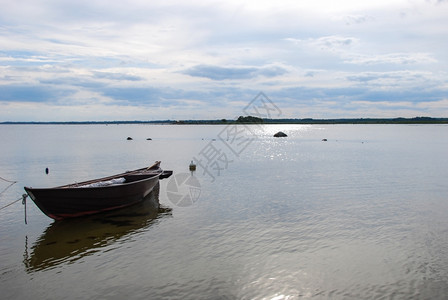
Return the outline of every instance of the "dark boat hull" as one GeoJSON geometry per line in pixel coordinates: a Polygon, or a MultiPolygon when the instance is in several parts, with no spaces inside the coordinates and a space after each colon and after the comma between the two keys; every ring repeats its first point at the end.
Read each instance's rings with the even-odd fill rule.
{"type": "Polygon", "coordinates": [[[98,187],[78,187],[75,185],[70,185],[54,188],[31,188],[25,187],[26,191],[31,198],[41,211],[49,217],[56,220],[93,214],[125,207],[141,202],[153,189],[159,181],[159,177],[165,173],[160,168],[145,175],[145,174],[128,175],[128,173],[112,176],[107,179],[125,175],[126,182],[113,185],[98,187]]]}

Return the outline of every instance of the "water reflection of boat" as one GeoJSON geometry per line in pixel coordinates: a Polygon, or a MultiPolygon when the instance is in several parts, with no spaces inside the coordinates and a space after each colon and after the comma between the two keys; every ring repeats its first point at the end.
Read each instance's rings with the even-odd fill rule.
{"type": "Polygon", "coordinates": [[[31,272],[43,270],[56,267],[61,264],[71,263],[84,257],[91,255],[112,244],[122,241],[131,236],[146,230],[160,219],[167,216],[171,215],[171,208],[164,208],[159,205],[159,184],[157,184],[151,193],[147,195],[143,201],[135,205],[122,209],[84,217],[68,219],[60,221],[56,221],[49,225],[37,241],[32,245],[30,249],[26,246],[24,257],[24,262],[27,272],[31,272]]]}

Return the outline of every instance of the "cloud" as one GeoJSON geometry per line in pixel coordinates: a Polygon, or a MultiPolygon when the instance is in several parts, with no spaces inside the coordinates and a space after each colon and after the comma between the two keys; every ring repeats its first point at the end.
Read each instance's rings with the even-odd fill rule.
{"type": "Polygon", "coordinates": [[[184,75],[185,74],[196,77],[202,77],[207,78],[213,80],[227,80],[244,79],[248,79],[253,78],[259,76],[270,77],[274,77],[282,75],[288,72],[287,70],[281,67],[276,66],[260,67],[224,67],[208,65],[198,65],[188,69],[184,71],[184,75]]]}
{"type": "Polygon", "coordinates": [[[128,81],[141,81],[145,79],[139,76],[127,74],[112,73],[108,72],[101,72],[95,71],[94,74],[94,78],[101,79],[106,79],[110,80],[123,81],[123,80],[128,81]]]}
{"type": "Polygon", "coordinates": [[[120,88],[107,88],[102,91],[102,94],[107,97],[117,100],[122,100],[130,102],[144,103],[155,102],[161,100],[165,98],[171,98],[176,94],[170,90],[163,90],[155,88],[145,87],[122,87],[120,88]]]}
{"type": "Polygon", "coordinates": [[[315,45],[318,48],[322,50],[328,50],[333,51],[337,50],[341,48],[345,48],[351,46],[357,42],[357,39],[353,37],[333,36],[324,36],[311,41],[311,43],[315,45]]]}
{"type": "Polygon", "coordinates": [[[57,78],[53,77],[47,79],[43,79],[39,80],[39,83],[47,85],[47,88],[51,88],[56,89],[63,86],[67,88],[72,87],[77,89],[79,88],[83,88],[91,90],[94,89],[99,89],[103,88],[108,85],[104,83],[91,78],[73,77],[68,76],[68,77],[57,78]]]}
{"type": "Polygon", "coordinates": [[[397,88],[405,89],[418,87],[421,89],[425,89],[438,86],[438,82],[433,78],[433,74],[429,72],[405,71],[391,71],[389,72],[361,72],[356,74],[352,74],[346,77],[349,81],[358,82],[369,88],[379,87],[386,88],[397,88]]]}
{"type": "Polygon", "coordinates": [[[68,89],[58,89],[50,88],[46,86],[37,86],[15,85],[0,85],[0,101],[9,102],[57,102],[61,98],[73,94],[73,91],[68,89]]]}
{"type": "Polygon", "coordinates": [[[184,73],[191,76],[208,78],[214,80],[239,79],[246,79],[254,76],[254,73],[258,70],[255,68],[241,67],[233,68],[216,66],[204,65],[198,65],[188,69],[184,71],[184,73]]]}
{"type": "Polygon", "coordinates": [[[384,114],[428,112],[428,102],[439,107],[438,115],[448,115],[448,109],[442,103],[448,93],[448,47],[446,43],[448,6],[446,1],[430,0],[405,1],[401,0],[354,1],[344,0],[336,2],[327,1],[251,0],[242,3],[237,0],[204,2],[198,1],[117,1],[106,4],[102,1],[3,1],[0,13],[0,100],[0,121],[21,119],[25,115],[29,119],[65,109],[64,113],[50,115],[75,120],[95,117],[94,112],[83,110],[82,105],[106,111],[109,118],[119,119],[142,115],[138,112],[158,109],[158,119],[190,115],[199,118],[214,116],[221,118],[242,114],[236,103],[247,103],[262,90],[285,112],[318,114],[322,117],[360,113],[384,114]],[[371,103],[398,103],[409,108],[401,110],[392,105],[377,105],[371,110],[364,110],[360,101],[371,103]],[[127,114],[120,115],[120,106],[127,114]]]}
{"type": "Polygon", "coordinates": [[[359,42],[358,38],[346,36],[332,35],[330,36],[325,36],[302,39],[292,38],[294,37],[285,38],[286,41],[290,42],[299,47],[304,48],[302,47],[313,49],[311,50],[329,51],[333,52],[343,50],[345,50],[350,47],[353,46],[359,42]]]}
{"type": "MultiPolygon", "coordinates": [[[[373,21],[376,20],[372,17],[367,15],[348,15],[342,18],[342,20],[346,22],[344,23],[349,26],[355,25],[359,25],[364,23],[373,21]]],[[[338,17],[337,19],[339,19],[338,17]]]]}
{"type": "Polygon", "coordinates": [[[428,101],[422,102],[398,101],[354,101],[350,104],[352,105],[360,110],[364,109],[367,111],[375,111],[377,114],[383,112],[389,112],[388,117],[394,117],[399,116],[408,117],[423,116],[445,117],[446,115],[440,112],[448,109],[448,99],[441,99],[443,100],[428,101]]]}
{"type": "Polygon", "coordinates": [[[390,54],[378,55],[353,55],[345,60],[347,63],[358,64],[400,64],[404,65],[411,64],[420,64],[435,63],[438,61],[429,53],[388,53],[390,54]]]}

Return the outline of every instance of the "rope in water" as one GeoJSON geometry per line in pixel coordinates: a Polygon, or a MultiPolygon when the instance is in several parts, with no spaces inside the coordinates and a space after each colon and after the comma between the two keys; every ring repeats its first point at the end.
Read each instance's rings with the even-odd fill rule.
{"type": "MultiPolygon", "coordinates": [[[[22,197],[2,207],[0,207],[0,210],[2,210],[16,203],[21,200],[22,200],[22,205],[24,205],[25,209],[25,224],[27,224],[27,220],[26,203],[26,199],[28,196],[27,194],[23,194],[22,197]]],[[[0,191],[0,195],[8,189],[18,181],[14,181],[8,180],[0,176],[0,179],[6,182],[10,183],[10,185],[5,188],[1,193],[0,191]]]]}
{"type": "Polygon", "coordinates": [[[18,181],[12,181],[5,179],[1,177],[0,178],[1,180],[11,183],[15,183],[18,181]]]}
{"type": "MultiPolygon", "coordinates": [[[[2,194],[13,185],[18,181],[11,181],[6,179],[2,177],[0,177],[0,179],[6,182],[11,183],[11,184],[6,187],[1,193],[0,191],[0,195],[2,194]]],[[[22,198],[19,199],[15,201],[0,208],[0,210],[1,210],[17,202],[22,199],[23,199],[23,195],[22,198]]]]}
{"type": "Polygon", "coordinates": [[[1,210],[12,205],[21,200],[23,201],[24,196],[28,196],[25,194],[23,194],[22,197],[14,201],[13,202],[2,207],[0,209],[1,210]]]}
{"type": "Polygon", "coordinates": [[[26,199],[28,196],[27,194],[23,194],[22,197],[5,206],[1,207],[0,210],[1,210],[13,204],[14,204],[19,201],[22,200],[22,205],[26,206],[25,207],[24,214],[25,214],[24,216],[25,220],[25,224],[27,224],[27,218],[26,203],[26,199]]]}

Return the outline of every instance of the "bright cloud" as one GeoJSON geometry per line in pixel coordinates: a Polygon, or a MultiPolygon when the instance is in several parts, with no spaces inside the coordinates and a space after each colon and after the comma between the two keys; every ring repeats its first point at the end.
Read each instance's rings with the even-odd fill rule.
{"type": "Polygon", "coordinates": [[[0,121],[145,120],[195,118],[229,118],[241,115],[243,108],[262,90],[289,117],[411,117],[425,115],[437,117],[448,116],[447,98],[448,86],[448,46],[445,41],[448,31],[448,2],[435,0],[317,1],[282,0],[274,2],[265,0],[242,1],[141,1],[137,0],[106,2],[97,0],[67,1],[0,1],[0,121]]]}

